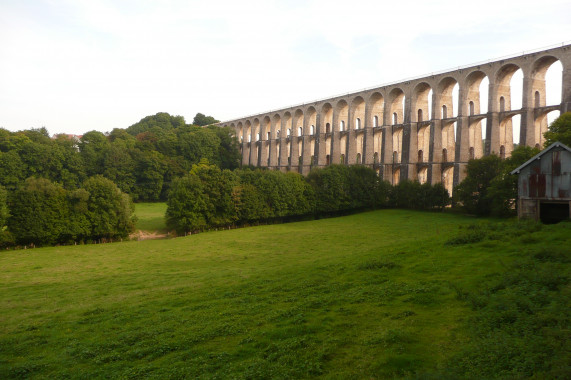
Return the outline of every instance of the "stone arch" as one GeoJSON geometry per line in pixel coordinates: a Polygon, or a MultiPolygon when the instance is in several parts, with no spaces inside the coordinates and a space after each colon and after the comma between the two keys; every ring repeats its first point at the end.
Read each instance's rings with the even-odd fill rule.
{"type": "Polygon", "coordinates": [[[418,172],[417,178],[419,183],[422,184],[426,183],[428,178],[428,171],[427,167],[422,167],[418,172]]]}
{"type": "Polygon", "coordinates": [[[316,132],[316,126],[317,112],[315,108],[316,107],[310,106],[306,111],[306,121],[308,126],[310,126],[310,135],[314,135],[316,132]]]}
{"type": "Polygon", "coordinates": [[[272,139],[279,139],[281,134],[281,117],[279,114],[275,114],[272,119],[272,139]]]}
{"type": "Polygon", "coordinates": [[[514,74],[519,70],[521,70],[521,67],[513,63],[509,63],[504,65],[497,71],[495,81],[497,89],[496,92],[496,97],[494,101],[496,105],[496,110],[500,111],[501,105],[502,101],[504,106],[504,111],[508,111],[512,110],[511,91],[511,80],[514,74]],[[503,101],[501,100],[503,97],[503,101]]]}
{"type": "Polygon", "coordinates": [[[384,99],[383,95],[379,92],[374,92],[370,97],[368,102],[369,106],[369,112],[371,120],[371,127],[379,127],[385,124],[384,121],[384,99]]]}
{"type": "Polygon", "coordinates": [[[345,127],[347,126],[348,114],[348,103],[344,100],[339,100],[336,105],[335,110],[337,117],[337,125],[332,127],[337,128],[338,131],[341,131],[341,126],[345,127]]]}
{"type": "Polygon", "coordinates": [[[304,113],[301,109],[297,109],[294,114],[293,118],[292,127],[292,134],[296,133],[295,134],[295,136],[302,136],[303,134],[304,113]]]}
{"type": "MultiPolygon", "coordinates": [[[[533,107],[536,108],[562,104],[561,91],[555,99],[548,99],[548,91],[547,74],[551,67],[555,67],[554,64],[559,63],[555,66],[562,66],[559,59],[551,55],[546,55],[535,60],[532,65],[530,81],[531,80],[530,93],[526,94],[530,99],[533,99],[533,107]],[[547,104],[548,100],[552,104],[547,104]]],[[[543,134],[547,131],[549,122],[548,117],[548,112],[535,112],[534,116],[533,129],[531,132],[533,139],[527,138],[529,144],[532,145],[535,143],[542,145],[544,141],[543,134]]],[[[559,112],[553,112],[554,117],[558,116],[559,112]]],[[[559,85],[559,80],[554,84],[559,85]]]]}
{"type": "MultiPolygon", "coordinates": [[[[487,107],[486,103],[482,104],[481,101],[482,97],[480,92],[481,86],[485,81],[490,82],[487,79],[487,75],[482,71],[478,70],[474,71],[467,75],[465,82],[464,100],[464,104],[467,104],[468,106],[467,112],[461,112],[470,116],[481,114],[481,106],[483,105],[487,107]]],[[[484,102],[487,102],[487,99],[484,99],[484,102]]]]}
{"type": "Polygon", "coordinates": [[[269,116],[265,116],[262,121],[261,135],[263,140],[270,140],[272,139],[271,126],[271,120],[269,116]]]}
{"type": "Polygon", "coordinates": [[[362,122],[365,118],[365,100],[360,96],[356,96],[351,103],[352,125],[352,129],[363,129],[362,122]]]}
{"type": "Polygon", "coordinates": [[[414,111],[412,116],[413,118],[412,122],[422,122],[424,118],[431,119],[431,112],[432,100],[430,95],[432,90],[431,86],[427,82],[422,82],[417,84],[413,90],[412,97],[412,110],[414,111]]]}
{"type": "Polygon", "coordinates": [[[393,163],[400,163],[402,160],[402,156],[403,134],[403,128],[394,128],[393,126],[393,137],[392,135],[393,143],[393,163]],[[396,158],[395,156],[396,153],[396,158]]]}
{"type": "Polygon", "coordinates": [[[244,140],[244,128],[242,122],[238,122],[236,127],[237,131],[238,138],[240,143],[242,143],[244,140]]]}
{"type": "Polygon", "coordinates": [[[404,91],[400,88],[394,88],[389,94],[388,99],[389,107],[389,113],[391,116],[391,125],[401,124],[404,123],[404,115],[405,109],[404,111],[405,96],[404,91]]]}
{"type": "Polygon", "coordinates": [[[247,142],[251,142],[252,140],[252,126],[250,121],[248,120],[246,120],[244,130],[245,128],[245,135],[247,138],[247,142]]]}
{"type": "Polygon", "coordinates": [[[256,118],[253,120],[252,141],[253,141],[255,142],[260,141],[261,137],[260,130],[260,122],[258,118],[256,118]]]}
{"type": "Polygon", "coordinates": [[[448,192],[450,196],[452,196],[453,188],[453,171],[454,173],[453,167],[447,167],[442,170],[442,175],[441,182],[444,186],[445,188],[448,192]]]}
{"type": "Polygon", "coordinates": [[[326,134],[324,143],[326,148],[319,154],[323,154],[325,157],[325,165],[331,165],[331,159],[332,139],[331,135],[333,122],[333,106],[329,103],[324,103],[321,108],[320,114],[321,116],[321,129],[324,125],[324,129],[326,134]]]}
{"type": "Polygon", "coordinates": [[[454,78],[450,76],[444,78],[439,82],[437,91],[438,111],[446,112],[446,115],[440,114],[440,118],[445,119],[454,117],[457,113],[457,107],[454,107],[454,95],[455,89],[459,87],[459,82],[454,78]]]}

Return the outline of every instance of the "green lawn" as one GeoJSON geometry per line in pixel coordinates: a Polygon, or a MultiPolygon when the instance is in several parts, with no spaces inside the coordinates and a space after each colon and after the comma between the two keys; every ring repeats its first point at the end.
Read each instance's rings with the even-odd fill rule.
{"type": "Polygon", "coordinates": [[[165,215],[167,207],[166,203],[135,203],[135,213],[138,219],[136,225],[136,229],[148,232],[157,232],[162,233],[167,231],[165,220],[165,215]]]}
{"type": "MultiPolygon", "coordinates": [[[[339,218],[205,233],[182,238],[2,252],[0,256],[0,378],[34,377],[39,378],[314,378],[390,378],[442,370],[470,340],[469,319],[476,311],[466,295],[501,275],[531,247],[541,247],[552,230],[558,237],[557,244],[570,245],[570,228],[553,226],[529,233],[527,242],[520,237],[482,240],[464,227],[475,219],[458,215],[385,210],[339,218]],[[457,233],[465,234],[469,243],[444,244],[457,233]]],[[[159,214],[158,205],[138,204],[136,213],[159,214]]]]}

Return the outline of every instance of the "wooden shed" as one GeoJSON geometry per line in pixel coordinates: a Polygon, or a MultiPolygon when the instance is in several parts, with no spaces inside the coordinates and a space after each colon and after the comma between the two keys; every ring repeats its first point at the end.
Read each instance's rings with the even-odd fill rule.
{"type": "Polygon", "coordinates": [[[552,223],[571,218],[571,148],[559,142],[555,142],[519,167],[510,173],[518,175],[518,218],[531,218],[548,223],[552,223]]]}

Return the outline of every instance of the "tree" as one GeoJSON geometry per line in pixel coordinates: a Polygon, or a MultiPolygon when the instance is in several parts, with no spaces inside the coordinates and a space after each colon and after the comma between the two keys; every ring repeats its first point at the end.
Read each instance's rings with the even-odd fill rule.
{"type": "Polygon", "coordinates": [[[61,242],[66,229],[68,210],[65,190],[61,187],[44,178],[29,178],[13,193],[9,200],[9,207],[11,214],[8,220],[8,229],[15,237],[17,242],[21,244],[50,245],[61,242]]]}
{"type": "Polygon", "coordinates": [[[510,157],[503,162],[501,171],[490,183],[487,196],[491,203],[491,207],[490,211],[493,216],[510,216],[515,214],[515,209],[518,192],[517,175],[512,175],[509,173],[540,152],[539,148],[534,148],[526,146],[519,146],[513,150],[510,157]]]}
{"type": "Polygon", "coordinates": [[[454,188],[454,197],[456,201],[459,201],[467,212],[479,215],[490,215],[492,207],[492,201],[488,195],[488,190],[493,179],[501,173],[503,166],[502,160],[497,155],[489,155],[478,159],[470,160],[467,165],[466,172],[466,178],[458,185],[454,188]]]}
{"type": "Polygon", "coordinates": [[[0,184],[0,232],[4,230],[3,229],[6,225],[6,224],[8,217],[7,191],[0,184]]]}
{"type": "Polygon", "coordinates": [[[174,230],[179,234],[201,230],[207,227],[206,215],[208,211],[208,198],[204,192],[203,185],[198,176],[190,173],[173,181],[169,194],[167,202],[166,220],[168,228],[174,230]]]}
{"type": "Polygon", "coordinates": [[[211,116],[205,116],[205,115],[201,113],[197,113],[194,118],[192,124],[194,125],[201,126],[205,126],[214,124],[220,122],[211,116]]]}
{"type": "Polygon", "coordinates": [[[130,197],[126,194],[122,193],[118,187],[111,181],[103,176],[97,175],[86,180],[83,185],[83,189],[87,191],[89,195],[86,203],[87,209],[87,217],[90,227],[90,237],[94,239],[107,238],[114,238],[125,237],[134,230],[135,221],[134,208],[130,197]]]}
{"type": "Polygon", "coordinates": [[[571,112],[567,112],[562,114],[550,124],[548,131],[544,133],[545,141],[544,147],[547,147],[553,143],[557,141],[561,142],[567,146],[571,146],[571,112]]]}
{"type": "Polygon", "coordinates": [[[127,128],[126,132],[134,136],[147,131],[154,127],[158,127],[163,130],[170,130],[178,128],[184,126],[186,122],[183,116],[171,116],[169,113],[161,112],[154,115],[144,117],[143,119],[127,128]]]}

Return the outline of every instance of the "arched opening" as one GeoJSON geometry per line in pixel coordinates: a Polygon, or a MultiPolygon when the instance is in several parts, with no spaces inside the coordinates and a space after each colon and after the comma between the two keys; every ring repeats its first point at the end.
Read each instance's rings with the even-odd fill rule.
{"type": "Polygon", "coordinates": [[[311,125],[310,130],[311,135],[313,136],[315,133],[315,126],[313,125],[311,125]]]}
{"type": "Polygon", "coordinates": [[[506,158],[505,147],[506,146],[502,145],[500,147],[500,157],[501,159],[505,159],[506,158]]]}
{"type": "Polygon", "coordinates": [[[373,128],[379,127],[383,122],[384,103],[384,99],[381,93],[376,92],[371,95],[368,101],[368,106],[370,109],[369,113],[369,117],[371,117],[373,128]]]}
{"type": "Polygon", "coordinates": [[[403,132],[403,128],[397,128],[397,129],[393,131],[393,151],[397,153],[395,156],[393,152],[393,162],[396,163],[400,163],[402,158],[402,152],[403,132]]]}
{"type": "Polygon", "coordinates": [[[359,153],[357,153],[356,158],[356,164],[361,164],[361,154],[359,153]]]}
{"type": "Polygon", "coordinates": [[[328,153],[326,156],[326,165],[329,165],[330,163],[330,156],[328,153]]]}
{"type": "Polygon", "coordinates": [[[351,103],[351,111],[353,127],[354,130],[358,130],[362,128],[361,120],[364,120],[365,114],[365,100],[360,96],[356,96],[351,103]]]}
{"type": "MultiPolygon", "coordinates": [[[[523,71],[516,64],[506,64],[498,71],[496,80],[497,86],[497,97],[496,99],[499,112],[505,112],[515,110],[519,110],[522,108],[523,90],[523,71]]],[[[502,122],[505,134],[504,142],[500,140],[500,145],[504,145],[506,150],[506,155],[510,154],[513,148],[514,143],[519,143],[521,126],[521,116],[518,114],[502,122]]],[[[503,136],[499,138],[502,140],[503,136]]],[[[495,149],[498,149],[497,145],[495,149]]]]}
{"type": "MultiPolygon", "coordinates": [[[[469,74],[466,79],[466,88],[464,92],[465,99],[468,103],[468,112],[469,116],[480,115],[485,115],[488,111],[488,102],[489,80],[485,73],[481,71],[474,71],[469,74]]],[[[483,155],[484,149],[484,141],[486,137],[486,118],[469,119],[469,146],[474,148],[474,152],[475,158],[479,158],[483,155]]]]}
{"type": "Polygon", "coordinates": [[[375,152],[373,157],[374,161],[375,166],[377,164],[379,164],[379,156],[378,152],[375,152]]]}
{"type": "Polygon", "coordinates": [[[444,162],[448,162],[447,150],[445,147],[442,151],[442,161],[444,162]]]}
{"type": "Polygon", "coordinates": [[[289,138],[291,135],[291,128],[288,128],[286,134],[287,137],[289,138]]]}
{"type": "Polygon", "coordinates": [[[419,150],[418,153],[418,162],[421,163],[423,162],[423,150],[419,150]]]}
{"type": "Polygon", "coordinates": [[[469,150],[469,159],[471,160],[475,159],[475,151],[474,147],[470,147],[469,150]]]}
{"type": "Polygon", "coordinates": [[[399,88],[394,88],[389,94],[390,114],[392,118],[393,125],[397,125],[400,123],[406,123],[405,117],[405,96],[403,90],[399,88]]]}
{"type": "Polygon", "coordinates": [[[395,168],[393,172],[393,185],[397,185],[400,181],[400,168],[395,168]]]}
{"type": "MultiPolygon", "coordinates": [[[[534,108],[559,105],[562,103],[562,78],[563,68],[561,62],[552,56],[545,56],[538,59],[532,66],[532,89],[534,96],[534,108]]],[[[547,113],[541,112],[535,114],[534,129],[531,133],[531,136],[527,136],[527,143],[531,145],[535,143],[542,145],[544,141],[543,134],[548,130],[548,126],[556,118],[560,115],[560,110],[547,113]]]]}
{"type": "Polygon", "coordinates": [[[278,130],[276,131],[277,139],[281,138],[280,137],[280,132],[282,131],[278,130]]]}
{"type": "Polygon", "coordinates": [[[418,182],[421,184],[423,184],[427,182],[428,172],[426,167],[422,167],[418,172],[418,182]]]}
{"type": "Polygon", "coordinates": [[[331,127],[330,123],[326,123],[326,134],[330,134],[331,132],[331,127]]]}
{"type": "Polygon", "coordinates": [[[449,168],[445,168],[442,172],[442,179],[441,181],[444,186],[448,192],[450,196],[452,196],[453,186],[453,168],[451,167],[447,167],[449,168]]]}
{"type": "Polygon", "coordinates": [[[255,118],[253,124],[254,138],[256,142],[261,140],[260,125],[259,119],[255,118]]]}
{"type": "Polygon", "coordinates": [[[442,119],[446,119],[448,117],[447,112],[447,107],[448,106],[444,105],[442,107],[442,119]]]}
{"type": "Polygon", "coordinates": [[[345,156],[346,155],[342,154],[340,156],[340,164],[343,164],[341,165],[345,164],[345,156]]]}
{"type": "Polygon", "coordinates": [[[415,86],[412,95],[412,109],[416,109],[416,115],[412,115],[417,120],[411,120],[414,122],[420,122],[431,119],[432,101],[432,89],[430,85],[426,82],[422,82],[415,86]]]}
{"type": "Polygon", "coordinates": [[[325,123],[325,133],[326,131],[325,140],[318,143],[320,144],[324,144],[325,147],[324,152],[322,149],[318,156],[324,155],[326,158],[325,165],[331,165],[330,157],[332,145],[332,128],[333,108],[330,103],[326,103],[322,106],[321,113],[321,119],[322,123],[325,123]]]}
{"type": "Polygon", "coordinates": [[[303,129],[304,128],[300,127],[298,129],[298,136],[302,136],[303,134],[303,129]]]}
{"type": "Polygon", "coordinates": [[[340,132],[347,130],[346,129],[349,111],[349,107],[348,103],[344,100],[340,100],[336,105],[335,110],[337,118],[337,126],[340,132]]]}

